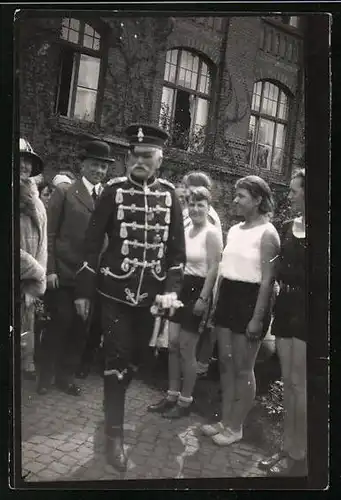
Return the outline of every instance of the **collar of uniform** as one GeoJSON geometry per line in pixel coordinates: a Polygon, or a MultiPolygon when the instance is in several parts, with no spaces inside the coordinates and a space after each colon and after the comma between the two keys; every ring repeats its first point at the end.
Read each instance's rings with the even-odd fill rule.
{"type": "Polygon", "coordinates": [[[95,187],[95,191],[97,195],[99,195],[101,184],[101,183],[94,185],[84,176],[82,177],[82,181],[90,195],[91,197],[92,195],[93,190],[95,187]]]}
{"type": "Polygon", "coordinates": [[[138,180],[131,175],[128,175],[128,180],[134,184],[140,187],[148,186],[149,187],[154,184],[157,180],[158,179],[154,176],[153,176],[146,181],[142,181],[142,182],[138,180]]]}

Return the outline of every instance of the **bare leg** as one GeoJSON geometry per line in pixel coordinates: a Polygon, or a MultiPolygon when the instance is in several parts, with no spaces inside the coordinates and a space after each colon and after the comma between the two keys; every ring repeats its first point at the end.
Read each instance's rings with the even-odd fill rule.
{"type": "Polygon", "coordinates": [[[290,451],[293,445],[294,435],[294,396],[291,379],[292,372],[293,338],[276,338],[276,344],[278,355],[280,360],[283,384],[283,396],[284,418],[284,428],[283,451],[288,452],[290,451]]]}
{"type": "Polygon", "coordinates": [[[200,346],[199,351],[197,358],[199,363],[203,365],[208,366],[213,353],[216,340],[216,329],[210,329],[203,333],[204,337],[202,338],[202,342],[200,346]]]}
{"type": "Polygon", "coordinates": [[[290,456],[296,460],[302,460],[306,457],[307,451],[307,407],[306,384],[306,343],[299,339],[293,337],[292,375],[292,388],[294,396],[294,437],[290,451],[290,456]]]}
{"type": "Polygon", "coordinates": [[[180,325],[176,323],[169,322],[169,345],[168,349],[169,353],[168,360],[169,390],[173,392],[179,392],[181,387],[181,371],[180,348],[179,338],[180,330],[180,325]]]}
{"type": "Polygon", "coordinates": [[[218,344],[219,361],[220,369],[220,377],[222,392],[222,423],[227,426],[230,424],[230,414],[235,394],[235,380],[233,359],[232,352],[232,332],[227,328],[217,327],[216,332],[218,344]]]}
{"type": "Polygon", "coordinates": [[[180,350],[181,362],[183,377],[183,383],[181,392],[181,396],[185,398],[191,398],[195,384],[197,376],[197,370],[196,351],[197,345],[199,338],[199,334],[195,332],[190,332],[185,330],[181,330],[180,337],[180,350]]]}
{"type": "Polygon", "coordinates": [[[235,396],[232,408],[230,422],[230,427],[235,433],[241,430],[246,417],[252,407],[255,398],[256,390],[256,382],[254,372],[254,367],[261,341],[249,341],[245,335],[237,334],[232,335],[233,356],[235,371],[235,396]]]}

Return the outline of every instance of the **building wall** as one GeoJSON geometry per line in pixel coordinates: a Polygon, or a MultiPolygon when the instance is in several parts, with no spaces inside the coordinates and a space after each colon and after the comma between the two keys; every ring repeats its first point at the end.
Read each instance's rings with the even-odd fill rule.
{"type": "MultiPolygon", "coordinates": [[[[56,116],[54,106],[58,82],[60,49],[59,30],[62,18],[23,19],[18,23],[19,39],[20,131],[43,157],[46,165],[46,178],[51,178],[59,169],[70,169],[77,173],[79,166],[78,156],[85,138],[98,137],[108,140],[117,161],[109,175],[123,175],[126,142],[122,138],[122,131],[130,122],[142,120],[158,123],[164,72],[166,50],[178,47],[191,49],[206,57],[212,64],[214,96],[210,111],[209,149],[203,154],[192,154],[169,147],[165,151],[163,174],[176,182],[189,170],[202,169],[210,173],[215,182],[214,202],[226,229],[234,219],[231,205],[234,183],[238,177],[252,173],[260,174],[271,183],[276,191],[282,192],[287,184],[291,169],[304,164],[304,107],[303,76],[300,65],[286,62],[261,48],[265,20],[259,17],[238,17],[215,19],[216,26],[209,25],[207,19],[182,17],[161,19],[126,18],[122,19],[103,17],[96,19],[107,30],[105,72],[99,122],[91,124],[56,116]],[[290,118],[291,136],[287,168],[283,175],[257,171],[245,166],[245,155],[253,85],[260,78],[271,79],[284,85],[292,94],[292,112],[290,118]]],[[[275,32],[280,28],[269,25],[275,32]]]]}

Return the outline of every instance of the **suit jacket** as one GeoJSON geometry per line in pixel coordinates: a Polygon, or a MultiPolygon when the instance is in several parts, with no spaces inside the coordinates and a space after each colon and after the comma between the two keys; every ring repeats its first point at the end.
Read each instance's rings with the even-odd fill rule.
{"type": "Polygon", "coordinates": [[[72,186],[62,187],[57,186],[49,202],[48,211],[48,255],[47,274],[56,273],[58,276],[60,285],[65,286],[74,286],[76,273],[83,258],[84,244],[85,235],[90,219],[95,207],[94,201],[81,180],[77,180],[72,186]]]}
{"type": "Polygon", "coordinates": [[[172,184],[163,179],[153,178],[144,183],[139,182],[131,177],[120,177],[109,182],[98,202],[87,231],[84,247],[84,261],[77,275],[75,297],[92,298],[96,286],[102,296],[134,306],[148,307],[153,303],[156,294],[173,291],[179,294],[182,286],[184,264],[186,260],[182,211],[172,184]],[[99,253],[105,233],[108,235],[108,244],[98,266],[99,253]]]}

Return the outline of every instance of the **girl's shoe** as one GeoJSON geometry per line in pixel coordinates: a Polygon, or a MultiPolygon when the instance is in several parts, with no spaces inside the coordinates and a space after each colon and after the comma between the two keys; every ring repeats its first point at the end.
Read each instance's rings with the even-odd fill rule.
{"type": "Polygon", "coordinates": [[[303,476],[307,475],[307,469],[306,460],[295,460],[291,458],[291,457],[287,455],[280,460],[269,469],[268,470],[268,476],[273,477],[292,477],[303,476]]]}
{"type": "Polygon", "coordinates": [[[229,428],[225,428],[223,432],[216,434],[212,436],[212,439],[214,443],[220,446],[227,446],[239,441],[243,438],[243,433],[241,429],[238,433],[233,431],[229,428]]]}
{"type": "Polygon", "coordinates": [[[214,424],[207,424],[202,426],[201,429],[202,433],[206,436],[211,437],[224,431],[224,426],[222,422],[218,422],[214,424]]]}
{"type": "Polygon", "coordinates": [[[262,470],[267,470],[271,468],[272,467],[284,457],[286,456],[286,452],[283,451],[279,451],[271,456],[266,458],[262,460],[258,463],[258,468],[262,470]]]}

